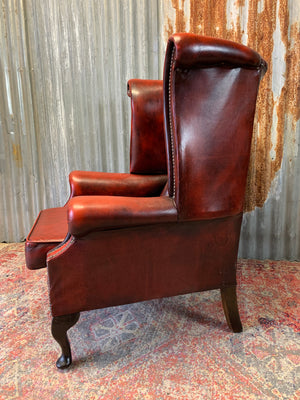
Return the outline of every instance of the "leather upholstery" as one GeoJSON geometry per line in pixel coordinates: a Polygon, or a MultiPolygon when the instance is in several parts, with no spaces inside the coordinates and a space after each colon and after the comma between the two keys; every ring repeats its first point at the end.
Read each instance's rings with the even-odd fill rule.
{"type": "Polygon", "coordinates": [[[25,247],[26,266],[30,269],[37,269],[46,267],[46,259],[48,251],[49,251],[59,245],[64,240],[68,233],[67,218],[67,207],[60,207],[62,208],[57,208],[42,210],[36,220],[26,240],[25,247]]]}
{"type": "Polygon", "coordinates": [[[72,171],[69,176],[70,185],[71,191],[70,198],[77,196],[88,195],[122,196],[141,197],[156,196],[160,194],[167,181],[167,175],[143,175],[123,173],[110,173],[100,172],[78,171],[72,171]]]}
{"type": "MultiPolygon", "coordinates": [[[[257,53],[246,47],[228,41],[187,34],[175,34],[169,40],[166,53],[163,87],[161,81],[130,80],[128,88],[132,109],[131,142],[131,174],[112,174],[76,171],[70,175],[71,196],[61,215],[56,218],[61,237],[67,223],[68,233],[63,243],[47,252],[50,300],[52,315],[57,316],[98,308],[161,297],[217,288],[226,288],[236,284],[235,270],[249,157],[255,105],[259,82],[266,69],[266,64],[257,53]],[[168,179],[164,174],[167,162],[168,179]],[[165,134],[165,146],[161,140],[165,134]]],[[[37,242],[47,236],[48,226],[39,219],[28,239],[28,244],[35,238],[37,242]]],[[[27,266],[31,266],[31,255],[27,247],[27,266]]],[[[44,243],[48,247],[53,235],[49,234],[49,240],[44,243]]]]}
{"type": "Polygon", "coordinates": [[[163,101],[163,83],[159,80],[149,80],[133,79],[128,81],[128,95],[131,99],[131,136],[130,159],[130,172],[141,174],[166,174],[167,170],[166,155],[164,141],[164,124],[163,101]]]}
{"type": "Polygon", "coordinates": [[[165,107],[165,125],[169,171],[169,192],[175,199],[179,219],[192,220],[203,218],[223,217],[237,214],[243,210],[243,205],[250,151],[254,114],[259,81],[267,66],[256,52],[244,46],[220,39],[205,38],[190,34],[186,35],[177,34],[169,39],[164,73],[165,107]]]}
{"type": "Polygon", "coordinates": [[[163,196],[159,197],[145,197],[139,198],[135,197],[107,196],[82,196],[71,199],[68,204],[68,230],[71,235],[76,236],[82,236],[94,230],[104,230],[134,226],[156,224],[166,222],[173,222],[177,220],[177,211],[171,198],[163,196]]]}
{"type": "MultiPolygon", "coordinates": [[[[218,38],[199,36],[195,34],[182,34],[175,34],[169,38],[167,51],[173,51],[173,46],[175,51],[174,60],[174,68],[201,68],[209,66],[214,67],[221,64],[229,66],[256,69],[262,70],[263,75],[266,72],[267,66],[266,62],[261,58],[259,54],[248,47],[234,42],[218,38]]],[[[165,58],[169,61],[168,57],[165,58]]]]}
{"type": "Polygon", "coordinates": [[[79,238],[72,237],[62,248],[49,252],[47,260],[49,279],[49,287],[51,310],[53,316],[117,305],[199,291],[219,288],[223,286],[236,284],[235,264],[237,255],[239,234],[242,215],[228,218],[193,222],[168,223],[95,232],[79,238]]]}

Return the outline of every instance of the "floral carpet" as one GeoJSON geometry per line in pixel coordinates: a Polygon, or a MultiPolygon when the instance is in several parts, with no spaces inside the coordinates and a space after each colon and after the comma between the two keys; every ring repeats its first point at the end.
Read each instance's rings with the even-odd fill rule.
{"type": "Polygon", "coordinates": [[[207,400],[236,399],[300,399],[299,287],[300,275],[300,262],[238,260],[238,300],[244,332],[240,334],[232,334],[227,327],[223,313],[219,291],[204,292],[82,313],[79,321],[69,332],[73,353],[73,363],[70,369],[62,372],[56,369],[55,362],[60,350],[50,334],[51,317],[49,311],[46,270],[28,271],[25,266],[23,244],[0,244],[1,285],[0,312],[1,345],[0,350],[0,399],[84,399],[130,400],[163,399],[203,399],[207,400]]]}

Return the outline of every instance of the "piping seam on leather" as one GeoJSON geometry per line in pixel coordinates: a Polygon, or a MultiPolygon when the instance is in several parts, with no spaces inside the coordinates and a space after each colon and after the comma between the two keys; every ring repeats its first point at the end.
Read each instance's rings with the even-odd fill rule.
{"type": "Polygon", "coordinates": [[[70,241],[63,247],[59,250],[55,251],[56,250],[53,250],[53,254],[49,254],[49,256],[47,258],[47,263],[51,260],[58,256],[68,249],[75,241],[75,237],[72,237],[70,241]]]}
{"type": "Polygon", "coordinates": [[[175,196],[175,182],[176,184],[175,175],[175,160],[174,151],[173,130],[172,122],[171,101],[171,85],[172,71],[174,62],[175,46],[173,45],[172,53],[171,56],[171,60],[170,64],[168,92],[169,98],[169,115],[170,135],[171,154],[172,168],[172,197],[174,200],[175,196]]]}

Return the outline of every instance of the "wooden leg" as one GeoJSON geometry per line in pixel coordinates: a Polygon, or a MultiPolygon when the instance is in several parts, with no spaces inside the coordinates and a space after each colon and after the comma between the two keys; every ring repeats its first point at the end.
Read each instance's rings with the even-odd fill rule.
{"type": "Polygon", "coordinates": [[[53,317],[51,329],[52,335],[61,347],[62,353],[58,359],[56,363],[57,368],[62,369],[66,368],[70,366],[72,362],[71,350],[69,340],[67,334],[68,329],[75,325],[79,319],[80,313],[76,313],[72,314],[53,317]]]}
{"type": "Polygon", "coordinates": [[[221,288],[221,293],[223,309],[225,314],[226,320],[229,327],[234,333],[242,332],[242,325],[240,319],[237,302],[236,290],[236,286],[229,286],[231,287],[221,288]]]}

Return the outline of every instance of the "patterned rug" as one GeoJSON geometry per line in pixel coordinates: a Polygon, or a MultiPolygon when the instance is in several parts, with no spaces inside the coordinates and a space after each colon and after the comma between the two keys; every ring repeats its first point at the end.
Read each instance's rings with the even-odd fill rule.
{"type": "Polygon", "coordinates": [[[212,291],[82,313],[79,322],[69,331],[73,352],[73,366],[67,371],[58,371],[54,365],[60,350],[50,335],[50,317],[48,301],[46,270],[30,271],[25,268],[23,244],[0,244],[1,286],[0,311],[1,340],[0,357],[0,399],[105,399],[109,400],[152,399],[211,399],[215,400],[228,399],[300,399],[299,291],[300,263],[245,260],[240,260],[238,266],[238,295],[240,312],[244,330],[242,334],[232,334],[227,327],[222,309],[219,291],[212,291]]]}

